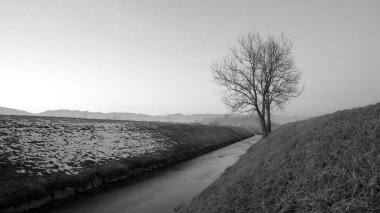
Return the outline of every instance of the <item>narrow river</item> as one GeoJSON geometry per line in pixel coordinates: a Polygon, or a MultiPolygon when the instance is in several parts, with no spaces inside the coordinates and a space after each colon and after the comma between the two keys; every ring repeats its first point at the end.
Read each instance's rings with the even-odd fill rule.
{"type": "Polygon", "coordinates": [[[174,212],[174,208],[182,203],[190,201],[195,195],[199,193],[219,177],[222,172],[237,161],[241,155],[245,153],[249,147],[260,139],[260,135],[241,141],[220,149],[185,162],[178,163],[161,170],[126,183],[116,183],[92,193],[55,204],[37,211],[39,213],[151,213],[163,213],[174,212]]]}

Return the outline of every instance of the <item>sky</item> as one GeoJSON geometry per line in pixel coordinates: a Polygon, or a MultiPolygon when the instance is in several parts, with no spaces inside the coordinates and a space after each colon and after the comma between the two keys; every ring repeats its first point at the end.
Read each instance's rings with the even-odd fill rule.
{"type": "Polygon", "coordinates": [[[176,113],[190,114],[205,113],[228,113],[221,100],[220,89],[212,80],[210,64],[224,57],[236,43],[236,38],[253,31],[276,34],[283,32],[293,41],[295,63],[303,71],[302,82],[305,86],[304,94],[290,102],[285,110],[275,114],[289,116],[314,116],[354,107],[380,102],[380,1],[317,0],[313,1],[297,0],[282,1],[202,0],[138,0],[134,1],[120,0],[0,0],[0,106],[24,110],[35,113],[55,109],[70,109],[106,112],[128,112],[158,115],[176,113]]]}

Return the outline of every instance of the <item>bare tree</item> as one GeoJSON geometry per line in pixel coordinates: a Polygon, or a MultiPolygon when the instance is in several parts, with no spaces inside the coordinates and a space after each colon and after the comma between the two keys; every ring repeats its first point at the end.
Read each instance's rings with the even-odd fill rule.
{"type": "Polygon", "coordinates": [[[212,71],[215,82],[224,88],[223,93],[223,101],[230,110],[234,112],[248,112],[253,114],[257,114],[261,124],[262,134],[266,137],[271,131],[271,110],[276,109],[282,109],[290,98],[298,96],[302,92],[298,88],[300,77],[300,73],[295,67],[291,51],[292,47],[290,40],[283,35],[278,39],[273,36],[269,35],[264,39],[257,33],[250,33],[246,36],[243,36],[237,39],[238,43],[237,47],[230,49],[230,53],[225,58],[218,62],[214,62],[211,66],[212,71]]]}
{"type": "Polygon", "coordinates": [[[264,97],[260,95],[260,82],[256,81],[258,80],[257,76],[261,74],[260,66],[262,42],[259,33],[252,33],[243,38],[243,36],[237,39],[238,43],[238,47],[230,49],[230,54],[222,60],[218,62],[214,62],[211,66],[213,74],[214,80],[216,83],[224,88],[223,95],[223,101],[228,108],[232,111],[248,112],[257,114],[260,120],[262,131],[264,136],[268,135],[265,120],[265,110],[266,110],[264,97]]]}
{"type": "Polygon", "coordinates": [[[260,95],[265,96],[267,132],[271,134],[271,110],[283,110],[291,98],[299,97],[305,87],[299,88],[301,76],[301,71],[296,68],[292,52],[293,46],[292,42],[283,33],[277,38],[272,35],[267,35],[262,47],[260,65],[262,71],[258,81],[263,82],[264,88],[260,91],[260,95]]]}

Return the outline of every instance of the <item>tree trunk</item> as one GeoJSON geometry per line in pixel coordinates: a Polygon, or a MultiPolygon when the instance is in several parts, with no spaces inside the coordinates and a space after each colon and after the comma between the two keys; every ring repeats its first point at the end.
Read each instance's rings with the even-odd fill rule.
{"type": "Polygon", "coordinates": [[[268,131],[265,119],[266,111],[266,106],[265,101],[266,101],[263,97],[261,109],[261,114],[258,114],[260,119],[260,122],[262,127],[263,137],[269,136],[268,135],[268,131]]]}
{"type": "Polygon", "coordinates": [[[264,137],[268,136],[268,133],[265,121],[265,115],[261,115],[263,114],[259,115],[260,122],[263,136],[264,137]]]}
{"type": "Polygon", "coordinates": [[[270,107],[267,107],[266,118],[267,119],[266,122],[268,134],[272,133],[271,132],[271,116],[270,107]]]}

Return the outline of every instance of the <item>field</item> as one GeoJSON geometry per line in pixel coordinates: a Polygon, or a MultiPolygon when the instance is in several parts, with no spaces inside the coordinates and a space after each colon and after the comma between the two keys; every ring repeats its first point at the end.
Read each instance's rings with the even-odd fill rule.
{"type": "Polygon", "coordinates": [[[380,104],[343,111],[285,125],[276,130],[273,134],[254,145],[240,159],[236,164],[226,170],[215,182],[193,199],[191,203],[181,205],[177,210],[182,213],[187,212],[380,212],[380,104]]]}
{"type": "Polygon", "coordinates": [[[106,183],[120,180],[173,163],[191,158],[206,152],[246,138],[254,134],[246,129],[235,127],[221,127],[191,124],[186,124],[100,120],[22,116],[0,116],[0,211],[19,212],[38,207],[53,200],[57,200],[90,190],[106,183]]]}

